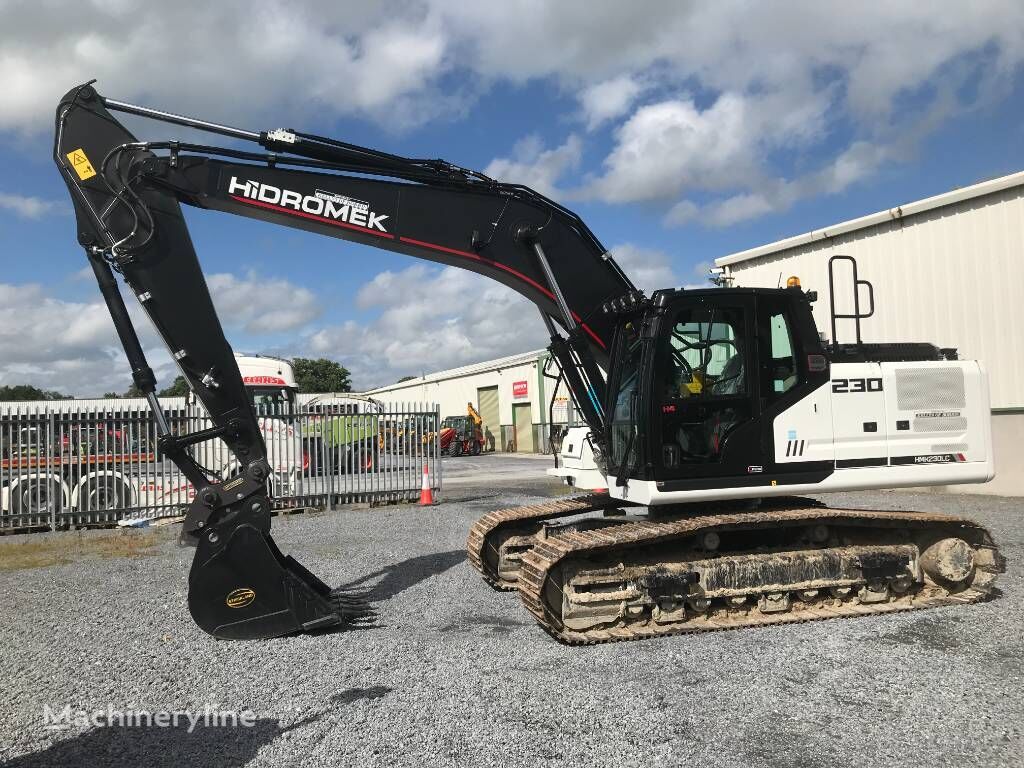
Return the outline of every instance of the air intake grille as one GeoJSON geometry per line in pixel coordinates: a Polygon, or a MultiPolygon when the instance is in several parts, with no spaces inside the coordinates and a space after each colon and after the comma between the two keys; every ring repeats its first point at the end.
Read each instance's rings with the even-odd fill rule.
{"type": "Polygon", "coordinates": [[[959,443],[961,444],[940,444],[931,446],[931,451],[934,453],[966,453],[970,450],[968,444],[959,443]]]}
{"type": "Polygon", "coordinates": [[[965,388],[963,370],[957,366],[947,368],[901,368],[896,371],[897,397],[897,407],[901,410],[928,410],[963,409],[966,405],[965,388]]]}
{"type": "Polygon", "coordinates": [[[962,432],[967,430],[968,423],[966,417],[922,417],[913,420],[913,432],[948,432],[955,431],[962,432]]]}

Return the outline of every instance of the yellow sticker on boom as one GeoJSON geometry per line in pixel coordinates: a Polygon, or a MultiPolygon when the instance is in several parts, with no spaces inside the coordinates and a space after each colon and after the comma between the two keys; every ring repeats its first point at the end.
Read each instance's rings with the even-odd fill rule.
{"type": "Polygon", "coordinates": [[[83,150],[80,148],[70,152],[66,155],[72,167],[82,181],[86,180],[96,175],[96,172],[83,150]]]}

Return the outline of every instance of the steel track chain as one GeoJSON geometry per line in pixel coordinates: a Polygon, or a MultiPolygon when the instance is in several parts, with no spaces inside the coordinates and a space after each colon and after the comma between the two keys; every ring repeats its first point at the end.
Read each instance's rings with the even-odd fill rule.
{"type": "Polygon", "coordinates": [[[564,533],[541,541],[523,557],[517,586],[524,604],[541,626],[556,639],[569,645],[584,645],[713,631],[889,613],[980,601],[990,593],[994,576],[986,580],[976,579],[972,586],[958,593],[909,594],[896,602],[867,604],[834,601],[830,604],[800,604],[786,613],[763,613],[753,607],[747,611],[720,609],[678,625],[658,625],[651,622],[633,627],[622,626],[579,632],[562,628],[555,614],[545,603],[543,595],[546,583],[553,569],[570,557],[584,557],[602,554],[617,548],[628,549],[662,543],[677,537],[688,537],[713,528],[745,528],[779,525],[810,525],[839,519],[848,524],[912,527],[934,524],[959,526],[972,532],[976,548],[991,550],[990,564],[979,566],[979,570],[989,574],[1002,573],[1003,563],[987,530],[970,521],[947,515],[912,512],[893,512],[816,508],[738,513],[665,521],[628,523],[610,529],[564,533]]]}
{"type": "Polygon", "coordinates": [[[562,518],[621,506],[625,503],[606,494],[590,494],[581,496],[493,511],[478,519],[470,531],[467,541],[468,558],[473,566],[492,587],[505,591],[516,590],[515,582],[502,580],[485,554],[485,549],[492,544],[495,536],[504,528],[535,522],[539,524],[545,520],[562,518]]]}

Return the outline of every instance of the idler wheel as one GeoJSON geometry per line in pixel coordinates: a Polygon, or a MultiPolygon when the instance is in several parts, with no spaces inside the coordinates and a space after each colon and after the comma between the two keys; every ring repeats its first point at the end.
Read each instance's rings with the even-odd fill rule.
{"type": "Polygon", "coordinates": [[[921,555],[921,565],[925,573],[937,582],[944,582],[956,584],[966,581],[973,573],[975,565],[974,549],[962,539],[954,538],[947,538],[938,541],[929,546],[921,555]]]}

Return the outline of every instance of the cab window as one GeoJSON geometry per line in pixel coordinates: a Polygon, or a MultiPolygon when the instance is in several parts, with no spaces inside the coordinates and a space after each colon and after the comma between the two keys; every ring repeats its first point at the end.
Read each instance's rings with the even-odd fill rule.
{"type": "Polygon", "coordinates": [[[637,394],[643,357],[644,344],[633,322],[627,321],[618,331],[618,347],[619,371],[612,402],[611,445],[611,459],[613,466],[632,465],[637,459],[639,447],[635,438],[641,426],[642,410],[636,408],[638,403],[637,394]]]}
{"type": "Polygon", "coordinates": [[[746,394],[747,386],[744,359],[743,315],[741,310],[728,308],[704,309],[684,309],[677,317],[668,340],[668,359],[663,397],[670,399],[684,399],[746,394]]]}
{"type": "Polygon", "coordinates": [[[771,337],[772,375],[772,384],[771,391],[777,395],[788,391],[797,383],[796,368],[796,360],[793,349],[791,331],[785,314],[777,313],[770,316],[769,325],[771,337]]]}
{"type": "Polygon", "coordinates": [[[283,416],[290,415],[294,409],[294,392],[288,388],[254,387],[251,391],[254,408],[258,416],[283,416]]]}
{"type": "Polygon", "coordinates": [[[785,301],[774,299],[761,299],[758,308],[758,325],[759,349],[764,350],[761,354],[759,379],[762,399],[768,403],[780,398],[799,384],[801,375],[798,365],[798,351],[790,312],[785,301]]]}
{"type": "Polygon", "coordinates": [[[741,305],[684,307],[678,312],[668,333],[662,338],[657,374],[661,397],[661,468],[663,477],[685,477],[691,475],[690,465],[720,462],[728,437],[751,417],[750,382],[747,367],[747,312],[741,305]]]}

